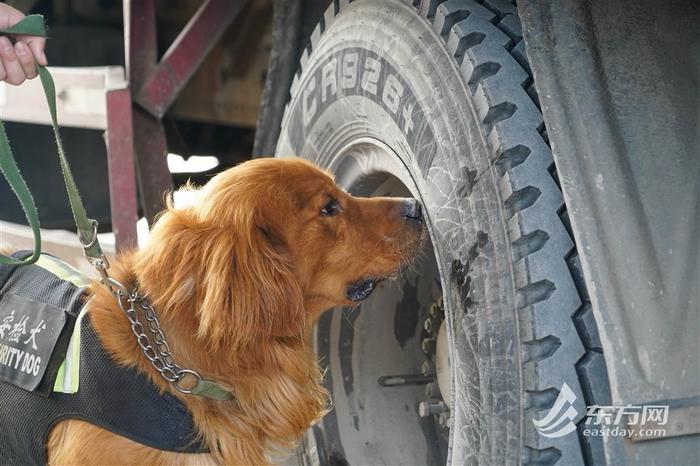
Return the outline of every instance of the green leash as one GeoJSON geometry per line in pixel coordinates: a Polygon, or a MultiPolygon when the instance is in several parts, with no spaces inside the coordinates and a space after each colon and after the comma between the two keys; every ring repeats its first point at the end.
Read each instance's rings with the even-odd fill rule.
{"type": "MultiPolygon", "coordinates": [[[[37,69],[47,101],[51,116],[53,131],[58,151],[59,161],[64,179],[73,216],[78,232],[79,239],[84,248],[86,255],[91,262],[104,259],[101,248],[97,240],[97,221],[88,218],[64,151],[57,121],[55,85],[51,75],[45,67],[37,64],[37,69]]],[[[41,242],[40,227],[36,205],[29,189],[16,164],[2,121],[0,119],[0,170],[18,199],[21,205],[32,231],[34,238],[34,250],[31,256],[21,261],[0,254],[0,264],[24,265],[36,262],[41,254],[41,242]]],[[[26,35],[46,37],[46,31],[43,16],[39,15],[31,15],[9,28],[0,30],[1,35],[26,35]]]]}
{"type": "MultiPolygon", "coordinates": [[[[109,266],[97,239],[97,221],[88,218],[66,157],[60,136],[57,119],[55,86],[51,75],[45,67],[36,64],[51,115],[52,125],[58,152],[59,160],[79,238],[89,262],[95,267],[102,276],[103,283],[117,295],[120,305],[122,298],[128,296],[127,290],[120,284],[109,277],[106,271],[109,266]]],[[[0,264],[27,265],[36,262],[41,254],[41,245],[40,226],[36,206],[30,191],[17,166],[3,125],[0,119],[0,169],[20,203],[32,230],[35,244],[32,256],[20,261],[0,254],[0,264]]],[[[182,374],[196,374],[196,384],[190,389],[183,389],[178,383],[174,384],[175,388],[184,393],[189,393],[216,400],[233,400],[233,394],[214,381],[202,378],[192,370],[181,370],[182,374]]],[[[46,37],[46,30],[42,15],[31,15],[9,28],[0,30],[0,35],[25,35],[46,37]]]]}

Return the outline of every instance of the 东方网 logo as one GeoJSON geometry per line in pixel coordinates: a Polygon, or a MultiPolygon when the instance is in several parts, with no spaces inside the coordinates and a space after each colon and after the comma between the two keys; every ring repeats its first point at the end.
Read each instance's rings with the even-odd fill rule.
{"type": "Polygon", "coordinates": [[[578,414],[573,404],[577,397],[566,383],[564,383],[554,404],[547,414],[542,419],[538,420],[533,419],[533,423],[540,434],[549,438],[560,438],[576,430],[576,426],[573,420],[578,414]]]}

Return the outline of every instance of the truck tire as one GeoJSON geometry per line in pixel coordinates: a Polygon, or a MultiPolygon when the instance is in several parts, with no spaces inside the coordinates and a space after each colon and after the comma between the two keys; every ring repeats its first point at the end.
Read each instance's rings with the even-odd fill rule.
{"type": "Polygon", "coordinates": [[[526,53],[516,7],[507,0],[335,1],[325,12],[302,57],[282,123],[277,156],[303,156],[334,173],[339,184],[355,194],[404,194],[398,186],[423,201],[432,245],[419,274],[402,278],[399,292],[387,285],[357,311],[337,310],[323,315],[314,340],[327,370],[325,381],[334,398],[335,408],[305,437],[302,457],[310,464],[581,464],[605,464],[602,442],[582,435],[587,404],[610,404],[607,372],[570,225],[526,53]],[[409,348],[432,338],[420,327],[432,314],[430,301],[439,299],[426,282],[433,261],[434,280],[442,297],[449,354],[450,388],[438,387],[449,408],[449,430],[442,448],[437,415],[420,418],[417,408],[424,390],[435,392],[435,385],[378,386],[376,375],[392,369],[382,362],[389,353],[402,371],[421,371],[409,348]],[[539,435],[532,421],[543,418],[554,404],[565,382],[574,395],[576,431],[556,439],[539,435]],[[413,406],[395,404],[410,395],[418,398],[413,406]],[[390,301],[394,318],[381,320],[390,301]],[[383,301],[382,293],[399,293],[394,300],[383,301]],[[407,302],[419,310],[406,309],[407,302]]]}

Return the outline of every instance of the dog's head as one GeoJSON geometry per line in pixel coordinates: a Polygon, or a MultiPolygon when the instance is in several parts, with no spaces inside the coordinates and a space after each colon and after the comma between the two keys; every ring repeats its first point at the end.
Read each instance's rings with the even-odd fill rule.
{"type": "Polygon", "coordinates": [[[368,297],[378,282],[397,273],[412,261],[425,235],[425,227],[420,204],[413,199],[393,198],[357,198],[341,190],[327,173],[300,158],[253,160],[219,174],[200,190],[198,204],[184,209],[170,208],[157,222],[148,245],[144,250],[137,268],[158,268],[160,273],[142,273],[147,289],[160,288],[157,293],[162,306],[172,306],[179,302],[192,301],[199,334],[211,340],[225,339],[231,342],[251,342],[261,338],[295,336],[322,311],[335,306],[351,305],[368,297]]]}

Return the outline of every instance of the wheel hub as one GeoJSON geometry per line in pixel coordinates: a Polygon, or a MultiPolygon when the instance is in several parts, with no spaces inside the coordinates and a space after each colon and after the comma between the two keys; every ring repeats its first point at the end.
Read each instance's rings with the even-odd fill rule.
{"type": "Polygon", "coordinates": [[[447,329],[444,319],[440,326],[436,343],[435,360],[436,376],[439,389],[443,399],[448,407],[452,406],[453,396],[451,382],[451,367],[449,355],[449,348],[447,336],[447,329]]]}

